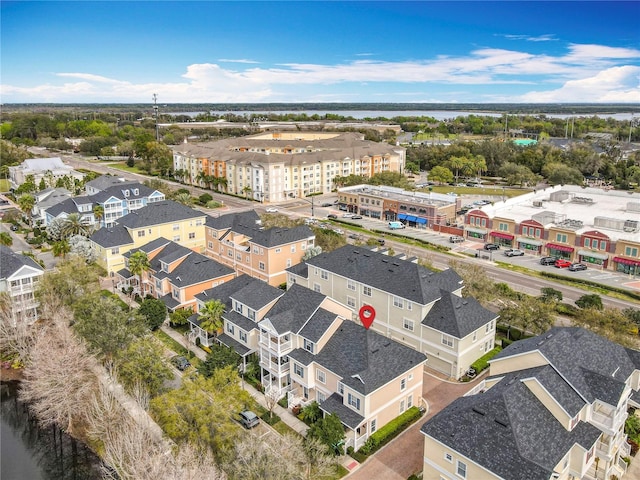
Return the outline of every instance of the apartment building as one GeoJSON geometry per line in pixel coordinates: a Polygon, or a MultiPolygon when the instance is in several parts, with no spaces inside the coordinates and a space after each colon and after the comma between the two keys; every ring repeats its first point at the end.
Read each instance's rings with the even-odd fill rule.
{"type": "Polygon", "coordinates": [[[44,269],[30,257],[14,252],[8,247],[0,244],[0,292],[6,292],[11,303],[11,313],[14,326],[20,322],[33,323],[37,318],[37,311],[38,303],[35,297],[34,293],[39,281],[44,273],[44,269]]]}
{"type": "Polygon", "coordinates": [[[590,267],[605,270],[612,270],[632,275],[640,273],[640,194],[636,193],[566,185],[552,187],[470,210],[465,216],[465,236],[479,241],[496,243],[509,248],[518,248],[534,254],[552,256],[586,264],[590,267]]]}
{"type": "Polygon", "coordinates": [[[163,237],[160,237],[138,248],[132,249],[124,254],[126,267],[117,272],[115,276],[118,280],[118,288],[133,286],[136,293],[143,297],[150,295],[163,301],[170,311],[186,308],[193,308],[197,305],[195,295],[235,278],[235,273],[232,269],[186,247],[182,246],[163,237]],[[142,272],[140,280],[129,271],[128,264],[129,257],[136,251],[146,252],[150,265],[149,271],[142,272]]]}
{"type": "Polygon", "coordinates": [[[425,436],[423,478],[427,480],[455,479],[464,478],[542,480],[608,480],[623,477],[628,467],[623,458],[629,456],[630,449],[623,431],[629,405],[638,406],[640,383],[640,352],[623,347],[591,332],[577,327],[554,328],[542,335],[513,343],[491,361],[490,376],[465,397],[458,399],[423,425],[421,431],[425,436]]]}
{"type": "Polygon", "coordinates": [[[354,174],[369,177],[377,173],[389,171],[402,172],[406,161],[406,148],[364,140],[364,134],[354,133],[297,131],[293,132],[267,132],[249,136],[196,144],[183,144],[174,147],[173,164],[174,170],[185,183],[205,187],[214,185],[236,195],[243,195],[262,202],[277,202],[292,198],[306,197],[312,194],[332,192],[335,188],[334,177],[354,174]]]}
{"type": "Polygon", "coordinates": [[[321,254],[288,269],[287,286],[299,284],[329,297],[350,308],[350,317],[359,323],[357,313],[364,306],[373,307],[376,313],[371,329],[387,337],[427,355],[426,365],[455,379],[462,377],[468,370],[472,363],[494,347],[497,315],[481,306],[474,298],[462,298],[461,293],[464,286],[461,277],[451,269],[436,273],[402,256],[390,257],[387,251],[376,251],[366,248],[348,245],[331,252],[321,254]]]}
{"type": "Polygon", "coordinates": [[[111,274],[125,267],[125,259],[123,255],[132,249],[141,247],[153,240],[163,237],[200,253],[204,252],[206,214],[173,201],[165,200],[151,203],[116,220],[113,226],[100,228],[89,237],[97,256],[97,262],[111,274]]]}
{"type": "Polygon", "coordinates": [[[231,267],[239,274],[246,274],[274,286],[280,285],[286,282],[286,269],[300,262],[308,249],[315,245],[315,236],[309,226],[300,226],[289,228],[277,227],[266,229],[260,226],[260,219],[255,210],[241,213],[222,215],[216,218],[208,217],[205,225],[206,245],[205,253],[220,262],[231,267]]]}

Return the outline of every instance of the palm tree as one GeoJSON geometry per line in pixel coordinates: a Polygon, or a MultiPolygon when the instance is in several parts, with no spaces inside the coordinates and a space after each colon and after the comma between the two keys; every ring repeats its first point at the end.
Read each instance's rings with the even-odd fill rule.
{"type": "Polygon", "coordinates": [[[35,198],[31,195],[26,193],[21,195],[17,198],[17,202],[21,210],[28,216],[29,220],[29,225],[31,223],[32,210],[35,204],[35,198]]]}
{"type": "Polygon", "coordinates": [[[183,192],[184,193],[180,193],[173,198],[177,202],[187,206],[191,206],[193,203],[193,199],[189,193],[183,192]]]}
{"type": "Polygon", "coordinates": [[[248,199],[248,197],[252,190],[250,186],[246,185],[242,190],[242,191],[245,195],[245,198],[248,199]]]}
{"type": "Polygon", "coordinates": [[[0,245],[8,246],[12,246],[13,242],[13,238],[11,237],[10,233],[6,232],[0,232],[0,245]]]}
{"type": "Polygon", "coordinates": [[[104,208],[101,204],[96,204],[93,208],[93,213],[96,220],[97,224],[101,224],[101,221],[104,216],[104,208]]]}
{"type": "Polygon", "coordinates": [[[142,297],[144,293],[142,285],[142,274],[147,271],[151,269],[150,261],[145,251],[138,250],[130,255],[128,263],[128,267],[130,272],[138,277],[138,283],[140,290],[140,296],[142,297]]]}
{"type": "Polygon", "coordinates": [[[63,221],[62,229],[62,233],[65,238],[68,238],[74,235],[88,236],[90,232],[90,227],[87,220],[83,218],[79,213],[73,212],[68,215],[63,221]]]}
{"type": "Polygon", "coordinates": [[[218,182],[216,186],[216,190],[219,191],[220,189],[219,187],[221,186],[226,190],[228,182],[226,177],[216,177],[218,178],[218,182]]]}
{"type": "Polygon", "coordinates": [[[224,303],[219,300],[212,300],[205,303],[203,308],[199,313],[200,327],[209,333],[209,334],[220,333],[223,326],[223,321],[222,317],[225,307],[224,303]]]}
{"type": "Polygon", "coordinates": [[[454,171],[455,169],[455,175],[456,185],[458,182],[459,172],[461,168],[463,168],[465,164],[465,159],[461,157],[451,157],[449,160],[449,165],[454,171]]]}
{"type": "Polygon", "coordinates": [[[67,240],[64,239],[59,241],[54,242],[52,246],[52,251],[55,257],[60,257],[65,258],[67,253],[69,253],[71,248],[67,240]]]}

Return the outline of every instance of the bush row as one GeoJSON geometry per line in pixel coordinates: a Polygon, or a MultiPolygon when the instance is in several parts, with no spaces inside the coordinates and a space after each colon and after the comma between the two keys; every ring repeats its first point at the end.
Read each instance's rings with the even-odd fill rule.
{"type": "Polygon", "coordinates": [[[635,293],[625,289],[613,286],[603,286],[602,284],[584,279],[569,279],[565,276],[552,273],[548,272],[541,272],[542,276],[566,281],[568,280],[573,283],[585,285],[595,287],[601,289],[605,289],[609,291],[620,293],[626,295],[626,296],[636,300],[640,300],[640,294],[635,293]]]}
{"type": "Polygon", "coordinates": [[[490,366],[489,365],[488,361],[498,354],[503,348],[497,345],[495,348],[488,352],[473,363],[472,363],[471,367],[475,370],[476,374],[478,374],[490,366]]]}
{"type": "Polygon", "coordinates": [[[424,414],[418,407],[413,406],[403,413],[372,434],[358,451],[361,455],[367,456],[373,453],[393,439],[424,414]]]}

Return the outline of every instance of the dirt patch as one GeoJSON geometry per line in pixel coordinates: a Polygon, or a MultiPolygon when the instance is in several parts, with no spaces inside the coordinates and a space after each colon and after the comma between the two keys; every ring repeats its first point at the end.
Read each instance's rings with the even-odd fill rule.
{"type": "Polygon", "coordinates": [[[23,376],[23,369],[4,368],[0,368],[0,381],[17,381],[22,380],[23,376]]]}

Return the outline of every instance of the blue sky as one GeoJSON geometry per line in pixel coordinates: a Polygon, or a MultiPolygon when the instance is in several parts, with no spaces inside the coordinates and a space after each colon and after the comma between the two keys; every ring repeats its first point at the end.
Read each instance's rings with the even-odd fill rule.
{"type": "Polygon", "coordinates": [[[640,1],[533,2],[508,1],[390,2],[315,2],[234,1],[156,2],[42,2],[1,0],[0,99],[3,103],[45,102],[76,103],[150,102],[154,92],[161,103],[325,102],[560,103],[640,103],[640,1]]]}

